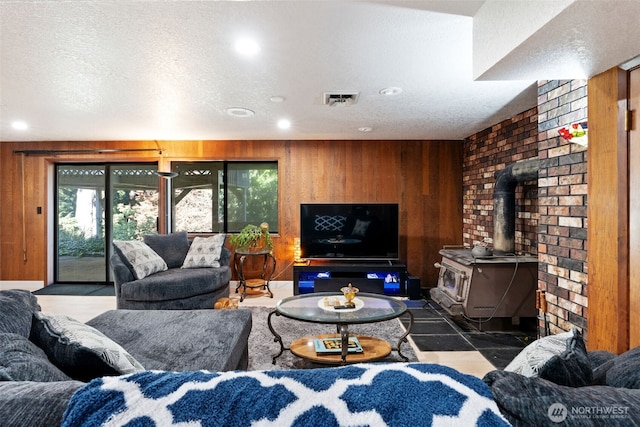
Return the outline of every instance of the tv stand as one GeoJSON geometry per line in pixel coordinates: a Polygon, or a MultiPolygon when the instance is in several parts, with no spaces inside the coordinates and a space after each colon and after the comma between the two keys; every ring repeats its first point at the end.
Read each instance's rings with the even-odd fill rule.
{"type": "Polygon", "coordinates": [[[406,284],[407,272],[406,265],[390,261],[372,262],[337,262],[312,261],[307,265],[293,265],[294,295],[323,291],[338,291],[341,287],[346,286],[350,283],[362,292],[378,293],[387,295],[398,296],[406,296],[406,284]]]}

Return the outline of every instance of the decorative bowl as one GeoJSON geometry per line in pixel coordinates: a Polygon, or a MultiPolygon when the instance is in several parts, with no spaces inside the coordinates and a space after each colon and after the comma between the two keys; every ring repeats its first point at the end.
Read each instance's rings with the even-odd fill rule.
{"type": "Polygon", "coordinates": [[[349,306],[355,306],[354,300],[356,295],[359,291],[359,289],[355,287],[353,287],[351,283],[346,287],[343,287],[340,289],[347,301],[346,301],[344,305],[349,306]]]}

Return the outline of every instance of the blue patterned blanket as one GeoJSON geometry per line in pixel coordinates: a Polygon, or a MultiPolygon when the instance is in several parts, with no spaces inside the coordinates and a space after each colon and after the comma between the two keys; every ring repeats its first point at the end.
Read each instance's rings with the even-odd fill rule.
{"type": "Polygon", "coordinates": [[[63,426],[185,426],[297,426],[327,427],[332,426],[509,426],[508,422],[502,417],[488,387],[479,379],[439,365],[418,363],[379,363],[307,370],[240,371],[217,373],[204,371],[183,373],[148,371],[117,377],[105,377],[93,380],[74,394],[64,415],[63,426]]]}

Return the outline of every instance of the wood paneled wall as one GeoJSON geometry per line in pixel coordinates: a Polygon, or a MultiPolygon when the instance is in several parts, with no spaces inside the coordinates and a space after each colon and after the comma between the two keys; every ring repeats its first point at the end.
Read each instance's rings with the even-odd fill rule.
{"type": "Polygon", "coordinates": [[[627,137],[624,127],[624,118],[627,101],[627,84],[626,73],[617,67],[589,79],[588,86],[589,145],[588,150],[588,272],[589,276],[588,293],[588,347],[620,353],[629,348],[629,299],[628,240],[628,156],[627,137]]]}
{"type": "Polygon", "coordinates": [[[279,167],[279,232],[274,238],[276,256],[278,260],[278,280],[292,280],[293,238],[299,236],[299,204],[306,202],[374,202],[400,203],[400,254],[411,275],[420,277],[422,287],[435,286],[438,272],[432,265],[440,259],[438,252],[444,244],[460,244],[462,237],[462,143],[453,141],[159,141],[112,142],[60,142],[0,143],[0,201],[0,280],[41,280],[48,284],[53,256],[51,245],[50,217],[54,211],[51,205],[53,186],[52,171],[54,162],[125,161],[157,161],[164,169],[173,160],[277,160],[279,167]],[[135,148],[158,148],[163,152],[82,154],[24,155],[25,192],[22,192],[21,167],[23,156],[14,152],[21,150],[85,150],[135,148]],[[26,251],[23,255],[23,223],[26,231],[26,251]],[[42,214],[38,214],[38,207],[42,207],[42,214]]]}

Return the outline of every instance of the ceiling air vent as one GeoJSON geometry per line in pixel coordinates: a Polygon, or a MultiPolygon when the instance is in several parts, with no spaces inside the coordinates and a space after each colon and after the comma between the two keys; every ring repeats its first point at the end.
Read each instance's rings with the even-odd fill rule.
{"type": "Polygon", "coordinates": [[[358,98],[358,92],[354,91],[336,91],[332,92],[324,92],[324,104],[334,107],[337,106],[348,106],[352,105],[356,103],[358,98]]]}

